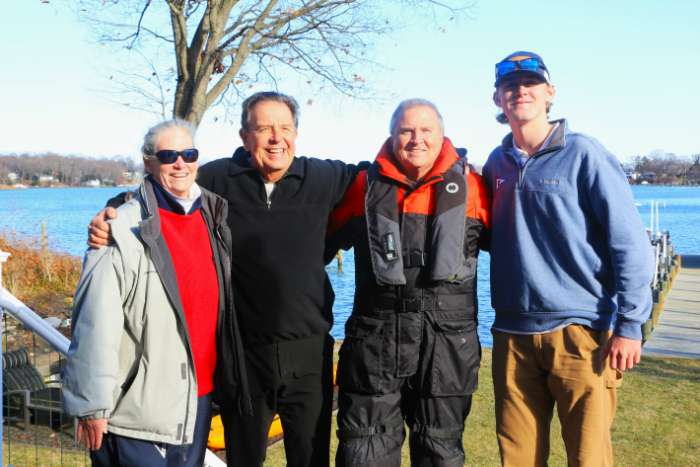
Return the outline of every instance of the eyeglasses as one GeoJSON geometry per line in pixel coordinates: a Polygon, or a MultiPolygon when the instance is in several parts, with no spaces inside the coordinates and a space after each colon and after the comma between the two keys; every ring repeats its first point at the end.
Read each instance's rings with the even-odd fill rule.
{"type": "Polygon", "coordinates": [[[197,161],[199,153],[197,149],[193,148],[189,148],[181,151],[173,150],[160,150],[155,153],[156,158],[163,164],[172,164],[176,162],[180,155],[185,163],[191,163],[197,161]]]}
{"type": "Polygon", "coordinates": [[[534,72],[546,78],[547,70],[540,61],[535,58],[526,58],[519,60],[508,60],[500,62],[496,64],[496,78],[497,80],[510,73],[519,70],[534,72]]]}

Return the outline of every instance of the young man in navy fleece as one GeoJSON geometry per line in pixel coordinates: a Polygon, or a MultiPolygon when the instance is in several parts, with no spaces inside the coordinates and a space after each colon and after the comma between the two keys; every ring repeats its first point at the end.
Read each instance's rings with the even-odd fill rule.
{"type": "Polygon", "coordinates": [[[482,174],[492,194],[491,289],[496,318],[493,328],[493,379],[496,404],[497,434],[503,466],[544,466],[548,463],[551,416],[556,405],[570,466],[612,466],[611,428],[616,406],[616,388],[621,382],[621,373],[639,362],[641,351],[641,325],[651,310],[652,251],[619,161],[595,139],[569,130],[566,120],[548,121],[548,112],[556,92],[541,56],[530,52],[514,52],[496,65],[494,102],[502,111],[497,120],[509,124],[511,131],[489,157],[482,174]]]}

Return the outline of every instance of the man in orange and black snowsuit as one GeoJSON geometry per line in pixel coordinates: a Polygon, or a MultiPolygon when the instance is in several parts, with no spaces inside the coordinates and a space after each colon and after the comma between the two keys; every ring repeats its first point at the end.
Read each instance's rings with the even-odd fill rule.
{"type": "Polygon", "coordinates": [[[462,442],[464,424],[471,407],[471,395],[476,388],[481,351],[477,333],[476,269],[479,247],[484,245],[489,224],[488,202],[482,181],[444,135],[442,118],[433,103],[420,99],[411,99],[401,103],[393,114],[390,127],[391,136],[382,147],[373,165],[359,175],[331,216],[327,246],[328,259],[339,248],[355,248],[356,289],[352,314],[346,324],[338,370],[339,397],[337,466],[400,466],[405,421],[409,428],[412,466],[462,466],[465,458],[462,442]]]}

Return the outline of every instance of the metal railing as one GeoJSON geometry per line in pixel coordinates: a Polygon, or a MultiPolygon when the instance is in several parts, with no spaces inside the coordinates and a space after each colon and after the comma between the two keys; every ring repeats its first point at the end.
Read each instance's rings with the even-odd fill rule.
{"type": "Polygon", "coordinates": [[[660,230],[660,209],[661,203],[657,201],[650,201],[650,224],[647,231],[654,253],[654,259],[655,263],[653,280],[651,285],[653,302],[650,318],[642,325],[643,342],[647,341],[651,335],[658,321],[665,304],[665,299],[670,290],[674,278],[680,268],[680,258],[675,253],[673,244],[671,240],[669,230],[660,230]]]}
{"type": "Polygon", "coordinates": [[[2,287],[2,265],[8,258],[10,253],[0,252],[0,302],[2,334],[3,392],[0,402],[2,445],[2,465],[14,466],[91,465],[87,451],[77,446],[74,439],[75,420],[64,415],[61,404],[60,373],[69,344],[69,339],[2,287]]]}

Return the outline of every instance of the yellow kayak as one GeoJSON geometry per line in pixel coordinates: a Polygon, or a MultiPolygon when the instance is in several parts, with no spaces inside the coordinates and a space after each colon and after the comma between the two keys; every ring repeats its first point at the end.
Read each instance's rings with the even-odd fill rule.
{"type": "MultiPolygon", "coordinates": [[[[225,449],[225,443],[223,425],[220,414],[212,418],[212,419],[208,441],[208,450],[216,451],[225,449]]],[[[268,439],[274,439],[282,436],[283,432],[280,419],[278,415],[275,415],[269,431],[268,439]]]]}
{"type": "MultiPolygon", "coordinates": [[[[225,449],[225,445],[222,420],[220,415],[216,415],[212,419],[208,441],[208,448],[213,451],[221,450],[225,449]]],[[[270,427],[268,435],[268,439],[271,440],[282,437],[283,433],[281,422],[279,415],[275,415],[270,427]]],[[[336,378],[337,364],[334,364],[333,371],[333,384],[336,385],[336,378]]]]}

